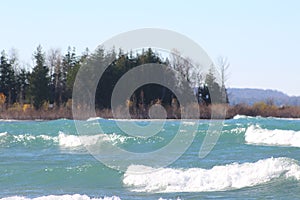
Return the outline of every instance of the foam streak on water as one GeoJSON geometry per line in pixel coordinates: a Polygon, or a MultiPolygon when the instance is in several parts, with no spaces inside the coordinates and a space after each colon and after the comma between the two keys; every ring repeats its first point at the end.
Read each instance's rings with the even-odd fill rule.
{"type": "Polygon", "coordinates": [[[28,198],[21,196],[16,196],[8,197],[0,199],[1,200],[121,200],[119,197],[115,196],[110,197],[96,198],[90,198],[90,197],[86,195],[75,194],[73,195],[59,195],[61,196],[56,195],[52,195],[39,197],[33,198],[28,198]]]}

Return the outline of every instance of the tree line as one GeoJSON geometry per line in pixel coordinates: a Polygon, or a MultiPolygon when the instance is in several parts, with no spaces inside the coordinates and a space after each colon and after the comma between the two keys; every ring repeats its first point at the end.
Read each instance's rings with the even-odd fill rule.
{"type": "Polygon", "coordinates": [[[71,98],[73,80],[80,65],[87,55],[84,52],[81,56],[77,56],[74,47],[73,49],[69,47],[65,55],[61,55],[60,51],[56,49],[51,49],[47,55],[47,57],[41,46],[39,45],[33,55],[35,65],[30,69],[20,66],[16,55],[8,56],[5,50],[1,51],[0,64],[0,91],[6,98],[5,104],[7,108],[15,103],[25,104],[26,103],[32,104],[38,110],[45,102],[49,102],[50,104],[54,104],[58,107],[66,103],[67,100],[71,98]]]}
{"type": "MultiPolygon", "coordinates": [[[[22,68],[18,62],[18,56],[8,56],[4,49],[1,53],[0,62],[0,91],[5,97],[5,103],[6,109],[16,103],[21,104],[29,104],[38,110],[46,103],[55,108],[65,106],[67,102],[72,101],[72,91],[76,75],[80,67],[91,60],[98,61],[109,60],[113,60],[105,71],[98,84],[95,97],[96,108],[103,109],[110,109],[112,92],[117,82],[125,73],[134,68],[143,64],[152,63],[162,64],[177,72],[181,76],[177,81],[182,77],[189,85],[190,89],[194,91],[199,104],[208,105],[212,103],[211,92],[218,94],[212,101],[218,103],[228,103],[227,95],[225,85],[225,73],[228,67],[227,62],[220,62],[219,68],[211,68],[207,74],[192,70],[191,61],[187,58],[182,58],[179,52],[175,51],[168,57],[164,58],[150,48],[137,53],[112,50],[106,50],[100,46],[95,52],[90,53],[88,49],[80,55],[77,55],[75,48],[69,47],[64,56],[59,49],[52,49],[45,53],[40,44],[33,53],[34,65],[29,69],[22,68]],[[216,78],[221,76],[221,81],[216,78]],[[215,74],[220,72],[220,76],[215,74]]],[[[132,95],[128,101],[131,107],[131,111],[135,113],[140,112],[146,112],[148,106],[155,103],[159,103],[164,106],[173,106],[177,103],[177,98],[175,94],[167,88],[158,84],[148,84],[138,88],[132,95]]]]}

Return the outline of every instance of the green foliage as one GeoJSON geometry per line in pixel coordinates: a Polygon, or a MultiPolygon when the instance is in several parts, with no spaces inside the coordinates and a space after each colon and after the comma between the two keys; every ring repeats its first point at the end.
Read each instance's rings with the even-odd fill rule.
{"type": "Polygon", "coordinates": [[[30,76],[30,92],[33,102],[35,109],[39,109],[44,103],[46,101],[49,99],[50,83],[49,70],[47,66],[45,64],[45,56],[43,52],[42,51],[42,47],[39,45],[34,55],[35,60],[36,64],[30,76]]]}
{"type": "Polygon", "coordinates": [[[11,64],[7,58],[5,51],[3,51],[1,52],[0,63],[0,92],[4,93],[4,94],[7,98],[6,100],[8,104],[10,104],[14,102],[15,98],[15,74],[13,68],[11,64]]]}
{"type": "Polygon", "coordinates": [[[205,90],[205,95],[206,99],[204,99],[204,100],[206,104],[217,103],[228,103],[227,91],[223,83],[221,87],[220,84],[217,79],[215,73],[214,68],[210,67],[209,72],[206,76],[205,81],[205,87],[204,92],[205,90]],[[208,98],[207,96],[208,94],[208,98]]]}
{"type": "Polygon", "coordinates": [[[25,72],[27,71],[25,69],[21,69],[20,74],[19,72],[16,76],[16,90],[18,97],[20,103],[23,104],[26,98],[26,95],[28,91],[29,83],[28,81],[29,77],[29,72],[25,72]]]}
{"type": "Polygon", "coordinates": [[[80,64],[84,62],[88,56],[88,54],[84,54],[80,59],[76,56],[75,49],[75,48],[72,49],[69,47],[67,52],[63,58],[63,69],[62,76],[63,94],[63,98],[64,102],[71,98],[73,87],[77,73],[80,67],[80,64]]]}
{"type": "MultiPolygon", "coordinates": [[[[87,48],[81,56],[76,55],[75,48],[69,47],[65,55],[62,55],[59,50],[52,50],[46,57],[40,44],[34,53],[35,64],[31,73],[23,68],[16,69],[15,58],[8,59],[4,51],[2,52],[0,60],[0,92],[5,93],[7,105],[12,105],[16,102],[22,105],[25,103],[32,103],[35,109],[39,109],[44,105],[50,105],[54,103],[54,106],[59,108],[62,105],[69,105],[71,101],[73,88],[76,77],[79,70],[103,70],[101,78],[97,77],[97,73],[89,73],[90,77],[86,77],[77,85],[82,90],[88,90],[94,79],[100,78],[96,90],[96,94],[90,93],[90,98],[95,98],[96,107],[102,109],[111,109],[111,97],[115,86],[121,77],[130,70],[140,65],[153,63],[166,65],[168,69],[160,75],[166,77],[172,73],[173,79],[168,81],[175,85],[182,94],[189,90],[193,90],[195,85],[202,85],[197,91],[199,102],[203,102],[207,105],[213,103],[224,103],[228,102],[226,90],[224,84],[220,85],[217,81],[215,72],[212,67],[207,75],[201,74],[193,74],[192,66],[189,58],[183,59],[177,51],[176,57],[165,60],[150,48],[135,54],[133,52],[125,53],[120,49],[117,53],[114,49],[107,51],[102,47],[99,47],[94,53],[90,54],[87,48]],[[94,66],[93,69],[84,66],[94,66]],[[104,72],[104,69],[107,65],[108,67],[104,72]],[[193,76],[200,76],[198,79],[193,76]]],[[[180,105],[175,94],[167,88],[161,85],[155,84],[148,84],[137,88],[129,99],[131,113],[137,117],[147,117],[147,109],[156,102],[160,102],[160,104],[169,110],[175,109],[179,110],[180,105]],[[171,102],[178,102],[177,106],[173,103],[171,102]]],[[[130,81],[134,82],[140,77],[132,77],[130,81]]]]}
{"type": "MultiPolygon", "coordinates": [[[[96,106],[99,108],[111,108],[111,98],[113,90],[116,84],[121,77],[128,71],[133,68],[143,64],[152,63],[157,63],[161,64],[163,62],[159,56],[153,52],[150,47],[147,51],[143,50],[141,54],[134,55],[130,54],[124,54],[120,49],[117,57],[115,57],[116,54],[113,50],[111,53],[107,54],[104,53],[104,49],[99,49],[93,56],[97,61],[97,63],[101,63],[108,58],[108,59],[113,61],[106,70],[100,80],[97,88],[96,97],[96,106]]],[[[141,104],[146,106],[156,99],[162,99],[165,104],[170,104],[171,102],[172,93],[164,87],[156,84],[148,84],[137,89],[131,98],[131,102],[132,100],[135,107],[141,104]],[[142,97],[142,92],[145,97],[142,97]]],[[[133,76],[131,81],[135,81],[133,76]]]]}

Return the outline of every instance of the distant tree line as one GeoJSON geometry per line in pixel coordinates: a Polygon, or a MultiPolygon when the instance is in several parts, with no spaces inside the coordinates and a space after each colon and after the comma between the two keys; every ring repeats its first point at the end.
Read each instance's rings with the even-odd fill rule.
{"type": "MultiPolygon", "coordinates": [[[[15,104],[31,104],[35,109],[39,109],[45,104],[51,105],[54,109],[64,106],[72,100],[72,91],[77,72],[82,65],[90,59],[99,60],[103,60],[107,59],[114,60],[105,71],[98,84],[95,99],[97,109],[110,109],[112,92],[117,82],[127,71],[143,64],[152,63],[162,64],[179,73],[181,77],[188,83],[196,96],[200,105],[208,105],[212,103],[228,103],[227,93],[225,86],[225,72],[228,67],[226,62],[221,63],[218,72],[212,67],[208,74],[203,74],[193,71],[189,60],[180,56],[179,52],[175,52],[170,57],[164,58],[150,48],[134,54],[131,52],[124,53],[121,49],[117,52],[114,50],[106,51],[100,47],[94,53],[90,53],[88,49],[80,55],[76,54],[75,48],[69,47],[64,56],[59,49],[52,49],[45,53],[40,45],[39,45],[33,54],[34,64],[30,69],[26,69],[19,64],[16,54],[9,56],[3,49],[0,59],[0,93],[5,96],[5,100],[4,105],[8,108],[15,104]],[[212,92],[218,94],[212,101],[211,95],[212,92]],[[221,81],[217,80],[216,73],[220,73],[221,81]]],[[[132,112],[140,112],[147,109],[151,104],[158,103],[164,106],[174,106],[177,102],[177,98],[175,94],[167,88],[158,84],[147,84],[137,89],[132,95],[129,100],[132,112]]]]}

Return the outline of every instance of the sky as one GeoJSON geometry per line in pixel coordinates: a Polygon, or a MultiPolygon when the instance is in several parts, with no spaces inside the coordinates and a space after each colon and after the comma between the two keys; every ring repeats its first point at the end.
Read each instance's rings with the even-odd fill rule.
{"type": "Polygon", "coordinates": [[[67,0],[63,1],[59,0],[44,1],[32,0],[21,1],[13,0],[8,1],[0,0],[0,50],[5,49],[8,53],[11,48],[16,49],[22,63],[32,65],[32,54],[40,43],[45,51],[51,48],[60,48],[64,53],[68,46],[75,46],[79,54],[87,47],[92,51],[100,44],[114,36],[127,31],[143,28],[159,28],[175,31],[188,37],[201,46],[214,61],[220,56],[228,58],[229,64],[227,87],[274,89],[282,91],[290,95],[300,96],[300,1],[254,0],[243,1],[235,0],[211,0],[177,1],[173,0],[123,1],[110,0],[104,1],[95,0],[75,1],[67,0]]]}

